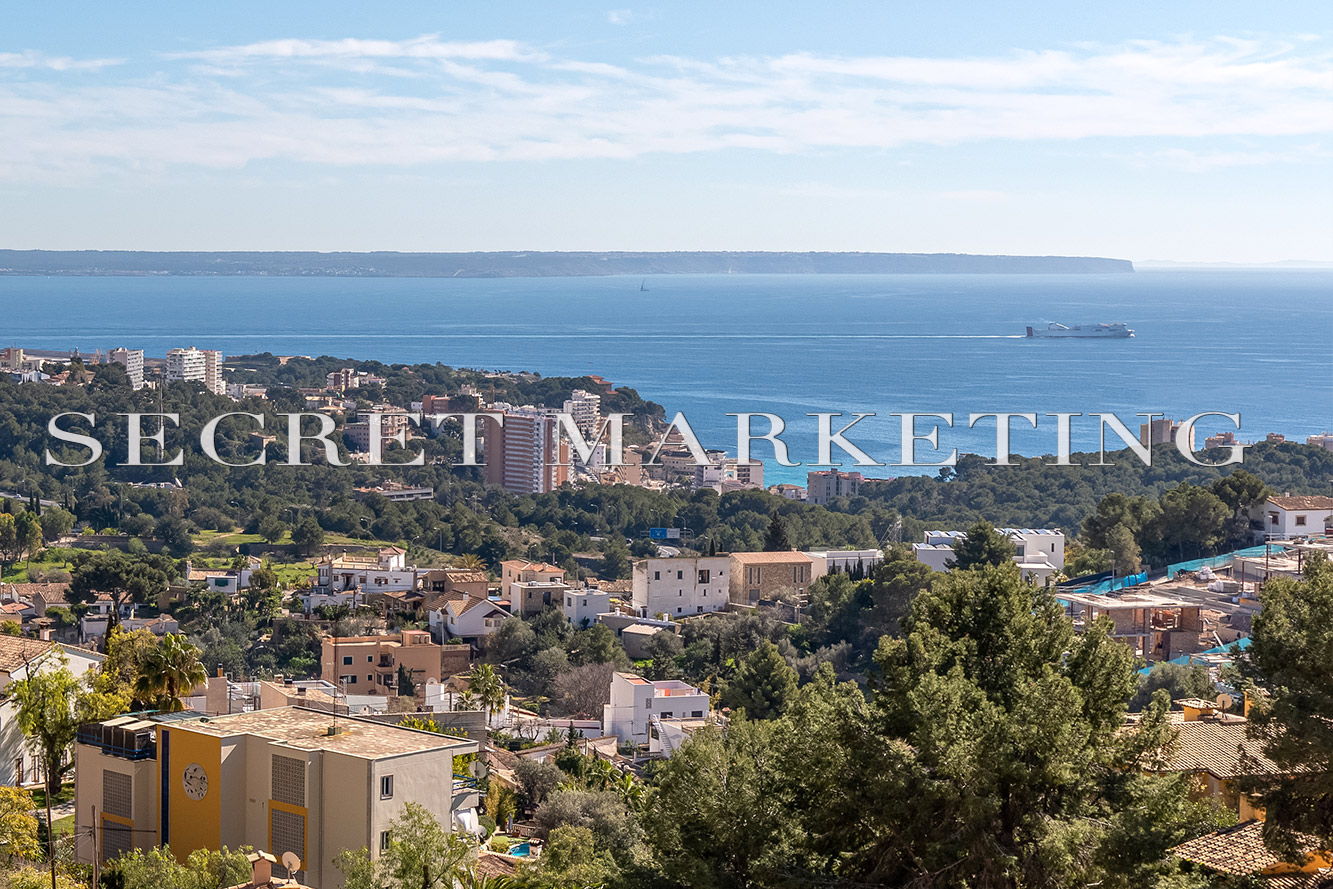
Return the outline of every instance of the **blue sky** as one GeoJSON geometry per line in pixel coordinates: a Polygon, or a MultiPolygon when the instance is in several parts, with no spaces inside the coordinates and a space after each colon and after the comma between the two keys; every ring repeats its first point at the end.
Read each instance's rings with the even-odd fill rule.
{"type": "Polygon", "coordinates": [[[414,250],[565,249],[787,249],[1070,254],[1195,261],[1333,260],[1333,7],[1326,3],[678,3],[654,5],[507,3],[51,4],[13,5],[0,36],[0,203],[0,246],[27,248],[414,250]]]}

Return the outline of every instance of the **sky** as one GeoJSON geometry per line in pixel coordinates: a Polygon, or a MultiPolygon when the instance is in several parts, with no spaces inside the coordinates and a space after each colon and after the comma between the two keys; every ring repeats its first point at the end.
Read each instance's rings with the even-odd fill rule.
{"type": "Polygon", "coordinates": [[[11,4],[0,38],[0,247],[34,249],[253,250],[834,250],[1089,255],[1145,260],[1256,262],[1333,259],[1333,3],[1231,2],[793,2],[626,5],[540,2],[72,3],[11,4]]]}

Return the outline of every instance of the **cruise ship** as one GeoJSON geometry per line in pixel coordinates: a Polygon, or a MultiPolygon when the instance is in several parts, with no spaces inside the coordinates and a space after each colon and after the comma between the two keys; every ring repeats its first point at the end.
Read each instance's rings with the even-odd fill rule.
{"type": "Polygon", "coordinates": [[[1035,328],[1029,325],[1026,329],[1028,337],[1043,338],[1128,338],[1133,337],[1135,332],[1122,322],[1114,322],[1084,325],[1066,326],[1052,321],[1045,327],[1035,328]]]}

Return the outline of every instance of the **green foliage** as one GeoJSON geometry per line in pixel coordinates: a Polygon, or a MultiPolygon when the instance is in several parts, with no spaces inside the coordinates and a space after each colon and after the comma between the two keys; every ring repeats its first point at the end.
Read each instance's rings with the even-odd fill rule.
{"type": "Polygon", "coordinates": [[[84,552],[75,555],[72,561],[74,565],[68,598],[73,603],[92,603],[99,592],[111,596],[113,606],[107,629],[108,634],[119,622],[119,608],[127,603],[143,604],[156,601],[157,597],[167,589],[169,582],[178,575],[178,568],[172,560],[163,556],[146,554],[134,556],[117,551],[84,552]]]}
{"type": "Polygon", "coordinates": [[[1262,610],[1253,620],[1253,642],[1237,662],[1245,678],[1260,689],[1250,713],[1250,735],[1263,743],[1264,753],[1277,767],[1278,775],[1254,775],[1246,787],[1258,793],[1266,812],[1264,841],[1282,852],[1286,860],[1293,860],[1300,847],[1298,832],[1317,838],[1325,848],[1333,848],[1333,725],[1328,716],[1333,713],[1333,564],[1321,554],[1308,555],[1302,580],[1274,579],[1265,585],[1261,594],[1262,610]]]}
{"type": "Polygon", "coordinates": [[[134,695],[137,700],[154,703],[154,709],[176,712],[184,708],[182,699],[194,689],[207,681],[208,674],[200,661],[201,650],[187,641],[183,635],[167,633],[157,644],[146,651],[139,666],[139,672],[134,685],[134,695]]]}
{"type": "Polygon", "coordinates": [[[184,864],[178,862],[168,846],[135,849],[105,864],[101,876],[103,886],[113,889],[212,889],[243,884],[250,880],[251,867],[246,857],[247,848],[243,851],[230,851],[225,847],[220,851],[201,849],[192,851],[184,864]]]}
{"type": "Polygon", "coordinates": [[[67,659],[61,653],[58,668],[45,663],[29,677],[9,683],[6,694],[16,705],[18,729],[25,735],[29,746],[42,763],[47,793],[54,794],[60,789],[63,774],[74,765],[68,754],[81,724],[105,719],[118,713],[124,701],[99,693],[90,687],[92,677],[77,677],[69,670],[67,659]]]}
{"type": "Polygon", "coordinates": [[[765,533],[763,550],[770,552],[787,552],[793,549],[787,533],[786,525],[781,516],[776,511],[772,513],[768,527],[765,533]]]}
{"type": "Polygon", "coordinates": [[[946,563],[948,568],[964,570],[975,568],[996,567],[1012,560],[1016,552],[1016,548],[1013,542],[987,521],[979,521],[968,527],[966,538],[958,540],[953,544],[954,558],[946,563]]]}
{"type": "Polygon", "coordinates": [[[593,832],[585,827],[560,827],[553,831],[538,862],[525,873],[527,883],[537,889],[565,889],[569,887],[582,887],[586,889],[614,885],[620,872],[609,852],[596,848],[593,832]]]}
{"type": "Polygon", "coordinates": [[[766,641],[741,661],[735,678],[727,683],[723,697],[726,704],[735,709],[743,709],[749,718],[762,720],[774,718],[781,714],[795,693],[797,685],[796,671],[783,658],[776,645],[766,641]]]}
{"type": "Polygon", "coordinates": [[[469,878],[467,860],[472,850],[471,842],[463,836],[449,831],[426,808],[410,801],[389,827],[390,848],[373,861],[366,848],[339,851],[333,863],[343,872],[346,889],[452,889],[458,882],[469,878]]]}
{"type": "Polygon", "coordinates": [[[1216,697],[1216,689],[1205,668],[1199,665],[1183,665],[1168,663],[1161,663],[1153,667],[1147,675],[1140,675],[1139,686],[1128,706],[1129,711],[1140,711],[1149,704],[1157,690],[1165,689],[1170,701],[1188,698],[1212,700],[1216,697]]]}
{"type": "Polygon", "coordinates": [[[39,821],[32,813],[36,803],[31,793],[19,787],[0,787],[0,857],[9,867],[21,860],[36,860],[41,853],[38,836],[39,821]]]}

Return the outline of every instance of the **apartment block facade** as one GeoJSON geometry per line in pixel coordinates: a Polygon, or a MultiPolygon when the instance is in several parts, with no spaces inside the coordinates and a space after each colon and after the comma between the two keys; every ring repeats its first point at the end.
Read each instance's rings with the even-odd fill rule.
{"type": "Polygon", "coordinates": [[[109,351],[108,356],[110,362],[119,363],[124,367],[132,389],[137,391],[144,387],[144,352],[140,349],[135,350],[123,348],[117,348],[109,351]]]}
{"type": "Polygon", "coordinates": [[[193,347],[172,349],[168,351],[165,378],[167,382],[198,382],[211,392],[224,395],[226,390],[222,377],[223,354],[219,351],[211,350],[200,350],[193,347]]]}
{"type": "Polygon", "coordinates": [[[701,557],[652,558],[638,560],[633,564],[631,602],[641,618],[661,614],[672,617],[726,610],[729,599],[731,556],[722,555],[701,557]]]}
{"type": "Polygon", "coordinates": [[[484,475],[487,483],[499,485],[514,494],[546,493],[554,490],[569,480],[569,447],[559,434],[556,420],[547,411],[526,407],[501,410],[502,423],[490,418],[482,418],[484,445],[484,475]]]}
{"type": "Polygon", "coordinates": [[[476,789],[455,776],[454,757],[477,751],[477,743],[321,711],[289,707],[216,717],[166,713],[149,720],[130,715],[81,727],[76,744],[76,859],[83,863],[104,862],[130,849],[169,845],[181,860],[193,850],[247,845],[276,854],[295,853],[303,864],[292,876],[309,885],[332,889],[343,886],[343,875],[332,863],[339,850],[366,847],[374,859],[388,846],[390,825],[410,801],[422,805],[449,829],[475,824],[476,789]]]}
{"type": "Polygon", "coordinates": [[[826,505],[836,497],[842,496],[853,497],[858,495],[860,486],[864,479],[860,472],[843,472],[835,470],[815,471],[807,473],[807,502],[818,505],[826,505]]]}

